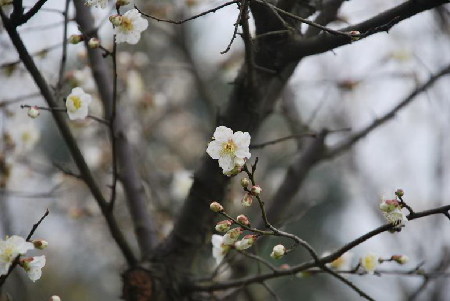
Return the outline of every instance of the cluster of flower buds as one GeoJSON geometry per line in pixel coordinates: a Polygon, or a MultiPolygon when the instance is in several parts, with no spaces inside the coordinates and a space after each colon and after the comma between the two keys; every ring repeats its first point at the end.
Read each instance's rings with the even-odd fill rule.
{"type": "MultiPolygon", "coordinates": [[[[388,222],[396,226],[397,229],[405,225],[407,219],[405,215],[402,210],[403,205],[399,200],[395,199],[387,199],[380,202],[379,208],[388,222]]],[[[402,190],[397,190],[396,193],[397,197],[401,197],[404,194],[402,190]]]]}

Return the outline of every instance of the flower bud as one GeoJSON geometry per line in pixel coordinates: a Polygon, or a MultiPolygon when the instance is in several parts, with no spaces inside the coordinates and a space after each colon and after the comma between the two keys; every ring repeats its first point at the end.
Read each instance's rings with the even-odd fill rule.
{"type": "Polygon", "coordinates": [[[48,247],[48,242],[44,240],[40,239],[36,240],[33,240],[32,242],[35,248],[38,249],[42,250],[48,247]]]}
{"type": "Polygon", "coordinates": [[[396,209],[400,208],[400,203],[396,200],[383,200],[379,206],[380,210],[384,212],[390,212],[395,210],[396,209]]]}
{"type": "Polygon", "coordinates": [[[241,182],[241,186],[244,188],[247,188],[249,186],[250,182],[251,181],[247,178],[242,178],[240,184],[241,182]]]}
{"type": "Polygon", "coordinates": [[[242,215],[242,214],[238,216],[236,220],[240,223],[247,226],[250,225],[249,219],[244,215],[242,215]]]}
{"type": "Polygon", "coordinates": [[[399,197],[400,198],[404,196],[404,191],[401,189],[397,189],[395,193],[395,195],[399,197]]]}
{"type": "Polygon", "coordinates": [[[393,255],[391,258],[391,259],[400,264],[402,264],[402,265],[407,263],[408,261],[409,263],[409,258],[407,256],[403,255],[393,255]]]}
{"type": "Polygon", "coordinates": [[[38,117],[40,115],[40,111],[37,106],[33,106],[29,108],[27,114],[29,117],[34,119],[38,117]]]}
{"type": "Polygon", "coordinates": [[[55,296],[51,296],[49,300],[50,301],[61,301],[61,298],[59,296],[53,295],[55,296]]]}
{"type": "Polygon", "coordinates": [[[253,200],[253,196],[251,194],[247,193],[246,193],[243,198],[241,202],[243,206],[248,207],[250,207],[252,204],[253,200]]]}
{"type": "Polygon", "coordinates": [[[122,22],[122,16],[120,15],[113,15],[109,17],[109,21],[115,26],[120,26],[122,22]]]}
{"type": "Polygon", "coordinates": [[[241,240],[236,242],[234,245],[237,250],[244,250],[249,248],[253,245],[256,240],[257,236],[255,235],[247,235],[241,240]]]}
{"type": "Polygon", "coordinates": [[[228,220],[223,220],[216,224],[215,229],[216,231],[221,232],[225,232],[229,231],[232,224],[232,221],[228,220]]]}
{"type": "Polygon", "coordinates": [[[239,227],[229,230],[223,237],[223,244],[228,245],[234,245],[234,244],[242,233],[243,229],[239,227]]]}
{"type": "Polygon", "coordinates": [[[254,185],[251,189],[251,193],[255,196],[261,195],[259,194],[262,192],[262,188],[258,185],[254,185]]]}
{"type": "Polygon", "coordinates": [[[68,43],[73,44],[77,44],[82,41],[84,40],[84,39],[83,35],[71,35],[68,39],[68,43]]]}
{"type": "Polygon", "coordinates": [[[98,48],[100,45],[100,41],[96,38],[92,38],[90,39],[89,39],[88,43],[88,47],[92,49],[98,48]]]}
{"type": "Polygon", "coordinates": [[[279,245],[274,246],[272,253],[271,252],[270,256],[275,259],[279,259],[283,257],[285,255],[286,251],[285,247],[283,245],[279,244],[279,245]]]}
{"type": "Polygon", "coordinates": [[[352,31],[348,32],[351,36],[352,41],[356,41],[360,39],[361,33],[358,31],[352,31]]]}
{"type": "Polygon", "coordinates": [[[210,205],[210,210],[214,212],[222,212],[224,209],[222,205],[220,203],[216,202],[212,202],[210,205]]]}

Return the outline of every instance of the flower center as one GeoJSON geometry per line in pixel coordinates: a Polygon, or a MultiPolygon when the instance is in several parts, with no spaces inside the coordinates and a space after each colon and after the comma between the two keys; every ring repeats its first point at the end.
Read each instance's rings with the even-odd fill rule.
{"type": "Polygon", "coordinates": [[[3,259],[3,260],[7,261],[11,261],[14,253],[14,248],[12,247],[6,247],[6,248],[2,250],[2,252],[1,256],[3,259]]]}
{"type": "Polygon", "coordinates": [[[126,17],[122,16],[122,18],[120,26],[121,26],[123,30],[128,31],[129,31],[133,30],[134,26],[132,20],[126,17]]]}
{"type": "Polygon", "coordinates": [[[80,97],[76,96],[71,96],[70,100],[72,101],[73,106],[75,109],[76,110],[80,109],[80,108],[82,104],[82,99],[81,101],[80,97]]]}
{"type": "Polygon", "coordinates": [[[234,154],[234,151],[235,153],[237,147],[233,140],[232,141],[231,139],[227,141],[229,142],[223,143],[222,148],[222,154],[234,154]]]}

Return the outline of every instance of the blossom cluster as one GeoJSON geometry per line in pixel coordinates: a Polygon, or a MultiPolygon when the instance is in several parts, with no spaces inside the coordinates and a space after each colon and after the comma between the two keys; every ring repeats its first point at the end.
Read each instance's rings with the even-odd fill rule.
{"type": "Polygon", "coordinates": [[[48,243],[43,240],[35,240],[32,242],[27,241],[22,237],[15,235],[8,237],[4,240],[0,240],[0,275],[7,275],[9,272],[11,267],[16,260],[21,267],[25,270],[28,276],[33,282],[41,278],[42,273],[41,269],[45,266],[46,260],[45,255],[30,257],[21,257],[28,251],[34,249],[43,249],[47,247],[48,243]]]}
{"type": "Polygon", "coordinates": [[[387,221],[392,224],[396,226],[396,228],[399,228],[404,226],[408,220],[402,210],[403,206],[401,202],[399,200],[395,199],[385,199],[380,203],[379,207],[387,221]]]}

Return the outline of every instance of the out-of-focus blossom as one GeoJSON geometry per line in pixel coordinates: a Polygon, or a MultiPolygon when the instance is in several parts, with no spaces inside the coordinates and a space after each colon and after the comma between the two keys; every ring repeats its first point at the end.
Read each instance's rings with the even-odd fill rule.
{"type": "Polygon", "coordinates": [[[373,275],[376,269],[379,264],[379,258],[377,255],[370,253],[372,254],[368,254],[360,259],[360,263],[362,268],[368,273],[373,275]]]}
{"type": "Polygon", "coordinates": [[[105,8],[107,5],[108,1],[106,0],[85,0],[85,4],[88,6],[92,6],[96,7],[105,8]]]}
{"type": "Polygon", "coordinates": [[[192,172],[191,172],[187,170],[180,170],[176,172],[175,172],[171,183],[171,187],[170,191],[173,198],[178,201],[184,200],[188,194],[193,182],[192,172]]]}
{"type": "Polygon", "coordinates": [[[349,252],[347,252],[345,253],[333,261],[326,265],[333,269],[341,271],[346,270],[350,270],[353,257],[353,254],[349,252]]]}
{"type": "Polygon", "coordinates": [[[214,234],[213,236],[212,234],[212,252],[213,256],[215,259],[217,264],[218,264],[222,261],[224,257],[228,252],[231,248],[231,246],[227,245],[226,246],[223,242],[224,237],[223,236],[214,234]]]}

